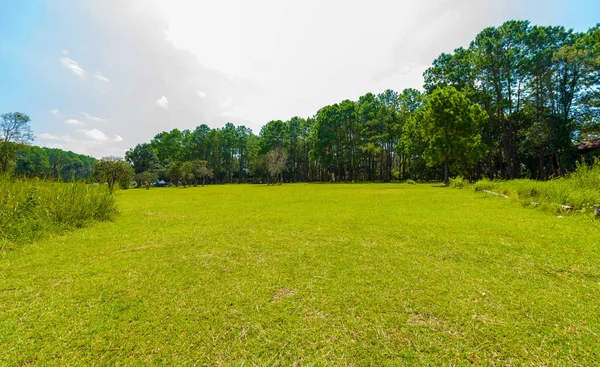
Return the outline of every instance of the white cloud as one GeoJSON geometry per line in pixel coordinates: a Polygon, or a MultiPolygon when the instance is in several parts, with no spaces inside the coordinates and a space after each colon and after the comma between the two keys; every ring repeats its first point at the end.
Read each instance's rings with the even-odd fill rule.
{"type": "Polygon", "coordinates": [[[155,102],[157,106],[166,109],[168,109],[168,101],[166,97],[164,96],[163,96],[157,100],[155,102]]]}
{"type": "Polygon", "coordinates": [[[200,91],[199,90],[198,95],[201,98],[205,98],[207,97],[207,93],[200,91]]]}
{"type": "Polygon", "coordinates": [[[43,140],[58,141],[69,141],[70,139],[71,138],[67,135],[60,136],[48,133],[43,133],[39,135],[38,138],[43,140]]]}
{"type": "Polygon", "coordinates": [[[102,142],[108,140],[108,137],[101,131],[95,128],[94,129],[86,130],[84,131],[84,135],[96,141],[102,142]]]}
{"type": "Polygon", "coordinates": [[[115,137],[114,141],[117,142],[122,142],[124,139],[119,135],[115,135],[115,137]]]}
{"type": "Polygon", "coordinates": [[[233,98],[227,98],[220,101],[219,106],[222,109],[228,109],[231,107],[232,107],[234,101],[233,98]]]}
{"type": "Polygon", "coordinates": [[[84,124],[84,123],[78,120],[74,119],[69,119],[65,121],[65,123],[70,125],[77,126],[83,126],[84,124]]]}
{"type": "Polygon", "coordinates": [[[83,79],[85,78],[86,71],[76,62],[68,57],[64,57],[59,61],[66,67],[77,76],[83,79]]]}
{"type": "Polygon", "coordinates": [[[107,78],[103,76],[98,72],[94,75],[95,79],[96,79],[103,82],[107,82],[107,83],[111,81],[107,78]]]}
{"type": "Polygon", "coordinates": [[[50,113],[54,114],[52,115],[57,115],[59,114],[59,110],[55,108],[55,109],[50,110],[50,113]]]}
{"type": "Polygon", "coordinates": [[[101,122],[107,121],[105,119],[95,116],[92,115],[88,113],[84,112],[82,112],[82,115],[86,117],[88,119],[92,121],[101,122]]]}

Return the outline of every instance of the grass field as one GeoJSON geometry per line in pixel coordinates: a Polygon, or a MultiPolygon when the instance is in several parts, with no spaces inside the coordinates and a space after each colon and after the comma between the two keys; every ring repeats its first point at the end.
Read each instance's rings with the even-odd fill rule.
{"type": "Polygon", "coordinates": [[[355,365],[595,365],[600,358],[600,221],[577,215],[562,218],[494,196],[430,185],[374,184],[355,185],[291,184],[276,187],[236,185],[120,191],[116,195],[121,214],[114,222],[103,222],[0,254],[0,365],[355,365]]]}

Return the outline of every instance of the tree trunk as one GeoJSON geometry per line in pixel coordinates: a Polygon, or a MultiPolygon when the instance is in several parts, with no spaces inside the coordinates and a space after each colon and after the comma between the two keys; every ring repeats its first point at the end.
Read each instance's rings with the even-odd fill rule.
{"type": "Polygon", "coordinates": [[[545,178],[544,167],[544,148],[542,147],[540,147],[539,156],[539,179],[542,180],[545,178]]]}
{"type": "Polygon", "coordinates": [[[446,157],[444,164],[444,184],[447,185],[449,184],[448,169],[449,163],[448,165],[448,160],[446,157]]]}

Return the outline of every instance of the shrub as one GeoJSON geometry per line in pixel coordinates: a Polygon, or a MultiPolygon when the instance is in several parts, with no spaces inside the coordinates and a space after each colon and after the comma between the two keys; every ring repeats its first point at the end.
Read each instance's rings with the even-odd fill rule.
{"type": "Polygon", "coordinates": [[[450,180],[450,187],[461,189],[467,185],[468,181],[466,180],[461,176],[456,176],[458,177],[452,178],[450,180]]]}
{"type": "Polygon", "coordinates": [[[493,182],[486,178],[483,179],[478,181],[473,185],[473,189],[476,191],[480,191],[489,190],[493,189],[496,184],[500,182],[501,181],[495,181],[493,182]]]}
{"type": "Polygon", "coordinates": [[[34,179],[11,178],[3,175],[0,179],[0,242],[11,242],[15,243],[32,241],[47,233],[56,233],[73,228],[82,227],[92,221],[99,220],[109,220],[117,213],[114,198],[107,190],[99,185],[92,185],[81,182],[60,183],[34,179]]]}
{"type": "Polygon", "coordinates": [[[407,184],[413,185],[417,183],[415,181],[411,179],[408,179],[404,182],[407,184]]]}

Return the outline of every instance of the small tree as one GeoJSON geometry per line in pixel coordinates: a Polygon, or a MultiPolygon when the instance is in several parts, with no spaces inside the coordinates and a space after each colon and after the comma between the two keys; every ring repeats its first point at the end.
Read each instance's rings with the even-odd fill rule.
{"type": "Polygon", "coordinates": [[[452,161],[461,162],[467,167],[477,161],[482,155],[481,137],[480,130],[487,117],[486,113],[478,104],[471,102],[463,92],[457,91],[453,86],[435,89],[427,100],[422,116],[424,129],[428,145],[424,153],[429,165],[444,164],[444,184],[449,185],[449,166],[452,161]]]}
{"type": "Polygon", "coordinates": [[[175,184],[177,187],[181,179],[181,164],[177,163],[174,163],[169,166],[167,170],[168,176],[171,182],[175,184]]]}
{"type": "Polygon", "coordinates": [[[154,172],[148,171],[147,171],[140,173],[136,174],[135,179],[135,180],[140,186],[137,187],[145,186],[147,190],[151,187],[154,182],[158,181],[158,174],[154,172]]]}
{"type": "Polygon", "coordinates": [[[208,162],[203,160],[197,160],[193,162],[192,161],[193,167],[193,173],[195,177],[199,177],[201,179],[201,183],[204,188],[206,178],[210,178],[209,179],[213,177],[213,171],[212,169],[208,167],[208,162]]]}
{"type": "Polygon", "coordinates": [[[280,148],[275,148],[267,153],[266,162],[269,176],[273,179],[273,185],[276,181],[281,186],[283,179],[283,172],[285,168],[288,156],[287,152],[280,148]]]}
{"type": "Polygon", "coordinates": [[[192,180],[194,179],[193,166],[192,162],[187,161],[183,163],[182,163],[180,167],[180,177],[183,184],[184,188],[191,183],[192,180]]]}
{"type": "Polygon", "coordinates": [[[23,145],[27,145],[33,141],[33,135],[29,125],[30,119],[26,114],[16,112],[14,113],[7,113],[0,116],[0,172],[3,173],[10,172],[9,167],[14,167],[15,163],[16,153],[23,145]]]}
{"type": "Polygon", "coordinates": [[[116,157],[103,157],[103,158],[95,162],[94,171],[94,176],[97,181],[102,182],[106,182],[111,193],[114,191],[114,187],[116,183],[127,183],[132,180],[133,172],[131,166],[120,158],[116,157]]]}

